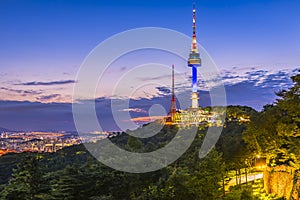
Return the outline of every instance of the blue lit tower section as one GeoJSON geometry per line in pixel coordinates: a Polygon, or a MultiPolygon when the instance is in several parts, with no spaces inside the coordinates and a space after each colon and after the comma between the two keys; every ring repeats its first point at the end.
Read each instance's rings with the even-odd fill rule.
{"type": "Polygon", "coordinates": [[[193,27],[192,25],[193,30],[192,43],[191,50],[189,55],[188,64],[189,67],[192,67],[192,98],[191,96],[192,102],[192,108],[198,108],[198,95],[197,88],[198,90],[197,81],[197,67],[201,66],[201,61],[200,56],[197,45],[196,36],[196,11],[195,6],[194,4],[193,11],[193,27]]]}

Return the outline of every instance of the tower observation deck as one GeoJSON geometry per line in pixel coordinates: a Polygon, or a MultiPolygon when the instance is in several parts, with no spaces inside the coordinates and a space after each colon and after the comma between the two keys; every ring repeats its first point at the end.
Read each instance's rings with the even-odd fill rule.
{"type": "Polygon", "coordinates": [[[191,97],[192,101],[192,108],[198,108],[198,98],[199,100],[198,94],[197,71],[197,67],[201,66],[201,61],[196,38],[196,9],[194,4],[193,9],[193,17],[192,19],[193,23],[192,27],[193,31],[192,38],[192,42],[191,49],[188,60],[188,66],[192,68],[192,93],[191,97]]]}

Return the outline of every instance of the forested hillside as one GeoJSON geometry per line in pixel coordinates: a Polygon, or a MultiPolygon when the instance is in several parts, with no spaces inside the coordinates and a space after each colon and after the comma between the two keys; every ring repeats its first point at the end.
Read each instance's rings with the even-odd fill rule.
{"type": "MultiPolygon", "coordinates": [[[[244,148],[244,144],[242,140],[242,132],[245,128],[245,123],[233,122],[228,122],[225,127],[216,149],[213,149],[205,159],[199,159],[198,154],[206,132],[206,128],[199,130],[193,144],[183,156],[171,165],[158,171],[142,174],[133,174],[117,171],[107,167],[95,160],[88,152],[83,145],[69,147],[55,153],[39,154],[28,153],[16,154],[8,154],[0,157],[1,181],[3,190],[1,193],[3,199],[29,199],[33,198],[40,199],[216,199],[223,195],[222,186],[222,182],[226,175],[226,171],[233,167],[234,159],[229,155],[238,150],[244,148]],[[234,144],[227,148],[228,143],[234,144]]],[[[120,147],[132,152],[148,152],[160,148],[169,142],[175,135],[178,128],[174,126],[165,126],[160,132],[151,138],[143,139],[138,139],[124,133],[113,137],[111,140],[120,147]]],[[[244,114],[249,111],[256,113],[255,111],[249,108],[241,107],[230,107],[229,109],[238,109],[244,114]]]]}

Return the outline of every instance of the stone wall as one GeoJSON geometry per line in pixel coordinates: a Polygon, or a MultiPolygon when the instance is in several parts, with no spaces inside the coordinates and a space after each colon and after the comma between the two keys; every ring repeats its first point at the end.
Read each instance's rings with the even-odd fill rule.
{"type": "MultiPolygon", "coordinates": [[[[295,169],[291,167],[282,165],[282,166],[271,167],[267,167],[264,172],[264,187],[266,194],[271,194],[269,193],[275,194],[279,197],[285,197],[286,199],[290,199],[293,190],[294,182],[295,169]]],[[[293,194],[293,197],[298,196],[298,195],[293,194]]],[[[298,198],[299,197],[295,198],[298,199],[298,198]]]]}

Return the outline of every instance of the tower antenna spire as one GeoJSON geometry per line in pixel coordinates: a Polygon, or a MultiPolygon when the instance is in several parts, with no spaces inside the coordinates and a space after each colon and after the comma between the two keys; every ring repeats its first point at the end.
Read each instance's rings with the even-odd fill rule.
{"type": "Polygon", "coordinates": [[[198,53],[198,50],[196,38],[196,10],[195,1],[193,4],[193,24],[192,28],[193,28],[192,40],[193,38],[192,43],[192,51],[197,51],[198,53]]]}
{"type": "Polygon", "coordinates": [[[198,53],[198,49],[196,37],[196,7],[194,2],[193,4],[193,14],[192,23],[193,21],[192,30],[193,30],[192,33],[192,42],[191,51],[198,53]]]}

